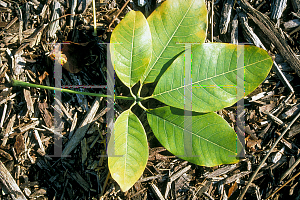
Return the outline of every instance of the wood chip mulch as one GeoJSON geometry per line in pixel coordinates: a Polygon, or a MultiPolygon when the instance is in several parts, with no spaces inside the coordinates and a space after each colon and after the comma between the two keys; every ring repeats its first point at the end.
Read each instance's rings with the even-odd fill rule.
{"type": "MultiPolygon", "coordinates": [[[[102,98],[61,93],[61,101],[54,101],[54,91],[32,88],[11,87],[9,83],[12,77],[16,79],[37,84],[52,86],[56,84],[54,70],[56,47],[55,43],[60,43],[63,64],[61,86],[80,85],[106,85],[106,45],[114,28],[130,10],[140,10],[147,18],[155,8],[161,4],[163,0],[122,0],[96,1],[97,38],[94,34],[92,0],[72,1],[53,0],[43,1],[32,0],[26,1],[0,0],[0,133],[0,200],[17,199],[75,199],[223,199],[300,199],[300,167],[300,122],[298,118],[300,109],[300,78],[300,0],[241,0],[237,1],[227,0],[206,1],[209,19],[207,42],[242,43],[250,43],[267,50],[274,60],[273,69],[264,82],[251,94],[244,98],[244,111],[241,115],[236,115],[237,105],[217,111],[232,127],[244,129],[246,155],[239,163],[208,168],[195,165],[177,158],[165,150],[154,137],[149,127],[146,127],[149,143],[149,160],[143,175],[137,183],[126,193],[121,192],[119,186],[110,176],[105,155],[107,102],[102,98]],[[68,146],[71,150],[62,157],[59,151],[68,146]],[[244,118],[245,124],[237,125],[238,118],[244,118]],[[70,139],[76,134],[81,138],[74,142],[70,139]]],[[[114,107],[116,117],[129,106],[123,101],[117,101],[114,107]]],[[[127,95],[129,90],[116,79],[116,94],[127,95]]],[[[106,88],[81,88],[72,89],[89,92],[106,93],[106,88]]],[[[145,115],[141,112],[139,117],[145,122],[145,115]]]]}

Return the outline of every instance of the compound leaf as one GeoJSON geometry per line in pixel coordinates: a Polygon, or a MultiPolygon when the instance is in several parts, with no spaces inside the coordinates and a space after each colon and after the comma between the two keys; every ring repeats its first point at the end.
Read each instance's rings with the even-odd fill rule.
{"type": "Polygon", "coordinates": [[[192,46],[192,68],[191,73],[192,81],[185,84],[184,78],[185,74],[185,53],[181,54],[172,64],[160,79],[153,93],[152,97],[168,105],[179,108],[184,109],[185,102],[185,95],[191,95],[192,111],[201,112],[207,112],[216,111],[232,105],[245,96],[249,94],[264,81],[270,70],[273,63],[271,58],[266,51],[254,46],[247,46],[219,43],[207,43],[199,45],[192,46]]]}
{"type": "Polygon", "coordinates": [[[241,149],[241,143],[237,140],[237,136],[235,132],[222,117],[214,113],[193,113],[189,116],[184,115],[184,110],[167,106],[155,109],[148,110],[147,115],[148,121],[153,132],[159,141],[168,151],[181,158],[197,165],[210,167],[223,164],[229,164],[238,162],[237,149],[239,153],[241,149]],[[190,152],[187,151],[189,145],[190,149],[190,152]],[[185,139],[190,137],[190,141],[185,139]],[[191,117],[187,120],[185,119],[191,117]]]}
{"type": "Polygon", "coordinates": [[[130,11],[120,23],[116,27],[112,33],[110,43],[120,43],[111,45],[111,53],[114,54],[114,66],[116,73],[120,79],[126,86],[130,88],[136,84],[140,79],[144,72],[151,58],[152,48],[151,35],[149,26],[147,21],[143,14],[139,11],[130,11]]]}
{"type": "Polygon", "coordinates": [[[177,43],[203,43],[206,37],[207,17],[207,12],[204,0],[167,0],[154,11],[147,19],[151,31],[153,51],[151,60],[142,78],[142,82],[147,83],[151,83],[158,79],[165,70],[171,63],[170,62],[174,57],[184,50],[185,46],[186,45],[177,43]]]}
{"type": "Polygon", "coordinates": [[[136,115],[129,110],[126,110],[118,117],[115,123],[114,128],[114,141],[115,155],[109,156],[108,159],[108,164],[111,175],[114,180],[119,184],[121,188],[124,192],[130,189],[141,176],[146,166],[148,158],[148,145],[147,140],[146,133],[140,121],[136,115]]]}

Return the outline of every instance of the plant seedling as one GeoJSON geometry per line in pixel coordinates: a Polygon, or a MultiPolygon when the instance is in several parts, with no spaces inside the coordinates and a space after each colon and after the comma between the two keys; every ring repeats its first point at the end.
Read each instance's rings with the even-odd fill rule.
{"type": "MultiPolygon", "coordinates": [[[[204,0],[166,0],[146,19],[140,11],[130,11],[114,30],[111,37],[111,52],[115,71],[119,78],[130,90],[132,97],[114,97],[120,99],[135,99],[134,104],[117,118],[114,127],[114,146],[116,155],[124,155],[120,157],[108,157],[108,165],[112,177],[120,186],[123,192],[129,190],[140,177],[145,169],[148,158],[148,147],[146,133],[140,119],[130,110],[136,103],[147,112],[147,119],[154,134],[159,141],[168,151],[181,158],[197,165],[210,167],[218,165],[235,163],[239,161],[237,156],[243,148],[235,132],[224,119],[213,112],[226,107],[231,106],[258,87],[267,76],[272,66],[272,60],[266,51],[254,46],[219,43],[204,43],[207,30],[207,12],[204,0]],[[169,106],[152,109],[145,108],[141,102],[147,99],[156,99],[169,106]],[[153,94],[147,97],[141,97],[141,91],[144,84],[157,82],[153,94]],[[138,83],[140,87],[136,95],[132,91],[132,87],[138,83]],[[236,92],[243,90],[242,94],[236,92]]],[[[14,80],[13,85],[18,85],[50,89],[54,88],[26,83],[14,80]]],[[[107,96],[88,93],[83,93],[87,95],[100,96],[107,96]]],[[[70,91],[58,89],[64,92],[70,91]]]]}

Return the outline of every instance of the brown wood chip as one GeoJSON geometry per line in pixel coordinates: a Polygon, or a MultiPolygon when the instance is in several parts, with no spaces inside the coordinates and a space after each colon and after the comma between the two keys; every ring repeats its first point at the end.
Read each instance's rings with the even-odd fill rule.
{"type": "Polygon", "coordinates": [[[14,147],[16,151],[17,155],[18,155],[25,150],[25,147],[24,136],[21,134],[16,136],[16,140],[14,144],[14,147]]]}
{"type": "Polygon", "coordinates": [[[51,128],[53,124],[53,122],[52,117],[53,119],[51,112],[48,111],[48,104],[46,102],[40,103],[42,102],[38,102],[38,107],[42,117],[45,123],[48,128],[51,128]]]}

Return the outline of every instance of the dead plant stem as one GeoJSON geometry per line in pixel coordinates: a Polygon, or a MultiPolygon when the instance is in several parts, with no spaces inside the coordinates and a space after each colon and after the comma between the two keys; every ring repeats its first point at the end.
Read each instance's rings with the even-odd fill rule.
{"type": "Polygon", "coordinates": [[[111,26],[114,22],[124,9],[130,1],[131,0],[127,0],[126,2],[122,7],[117,14],[113,19],[110,24],[109,23],[108,30],[109,30],[111,26]]]}
{"type": "Polygon", "coordinates": [[[96,17],[96,10],[95,6],[96,8],[95,4],[95,0],[92,0],[93,6],[93,14],[94,28],[93,36],[97,36],[97,32],[96,17]]]}
{"type": "Polygon", "coordinates": [[[266,200],[269,199],[274,195],[280,190],[284,187],[290,182],[296,178],[296,177],[300,175],[300,172],[299,172],[295,175],[289,180],[274,192],[272,194],[266,198],[266,200]]]}
{"type": "Polygon", "coordinates": [[[211,16],[211,41],[213,44],[213,16],[214,12],[213,14],[214,8],[213,10],[214,6],[214,0],[212,0],[211,16]]]}
{"type": "Polygon", "coordinates": [[[258,173],[258,172],[262,167],[265,162],[271,153],[274,148],[275,148],[278,143],[287,132],[294,123],[300,116],[300,111],[297,115],[286,128],[281,135],[280,135],[271,148],[265,156],[256,170],[253,174],[248,182],[248,183],[242,192],[243,193],[239,196],[238,200],[243,200],[243,198],[250,186],[250,184],[251,184],[258,173]]]}

